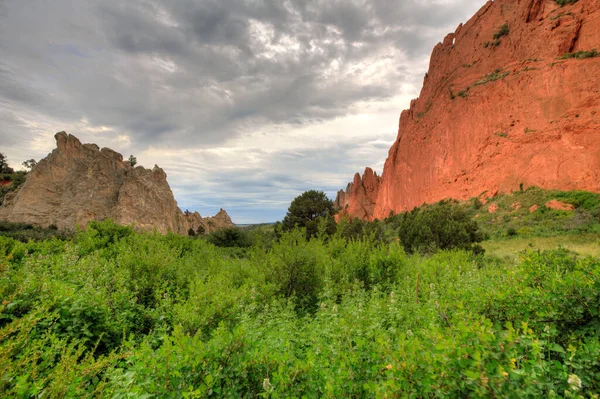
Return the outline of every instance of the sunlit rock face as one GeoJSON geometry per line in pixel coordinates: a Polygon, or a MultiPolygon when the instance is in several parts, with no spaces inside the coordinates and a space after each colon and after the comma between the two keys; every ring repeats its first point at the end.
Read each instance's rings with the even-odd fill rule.
{"type": "Polygon", "coordinates": [[[156,165],[152,170],[140,166],[134,167],[118,153],[108,148],[100,149],[96,144],[83,144],[74,136],[61,131],[55,135],[57,147],[54,151],[36,165],[28,175],[25,183],[14,193],[8,194],[0,210],[0,218],[11,222],[28,223],[46,227],[54,225],[61,229],[72,229],[86,226],[90,221],[112,219],[122,225],[135,224],[136,230],[170,232],[187,235],[190,229],[197,231],[202,226],[205,232],[234,225],[222,216],[219,223],[208,224],[198,213],[184,215],[178,207],[168,183],[166,173],[156,165]]]}
{"type": "Polygon", "coordinates": [[[568,54],[600,50],[600,1],[582,0],[562,8],[553,0],[497,0],[488,2],[467,24],[460,26],[435,47],[420,96],[401,114],[398,137],[389,152],[382,175],[373,190],[356,189],[357,178],[350,189],[340,194],[337,204],[350,216],[369,220],[387,217],[391,211],[399,212],[447,198],[464,199],[479,196],[484,192],[506,192],[533,185],[548,189],[581,189],[600,192],[600,57],[582,58],[593,53],[581,53],[579,57],[563,58],[568,54]]]}

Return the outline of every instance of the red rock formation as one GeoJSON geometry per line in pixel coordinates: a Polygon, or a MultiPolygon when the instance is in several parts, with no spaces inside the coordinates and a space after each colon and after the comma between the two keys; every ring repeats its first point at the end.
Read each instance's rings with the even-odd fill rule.
{"type": "Polygon", "coordinates": [[[569,204],[556,200],[551,200],[544,205],[548,208],[555,210],[571,211],[575,210],[575,206],[571,204],[569,204]]]}
{"type": "Polygon", "coordinates": [[[400,212],[423,204],[450,198],[462,200],[478,196],[485,191],[508,192],[533,185],[548,189],[581,189],[600,192],[600,57],[563,59],[564,54],[600,49],[600,2],[596,0],[580,0],[576,3],[561,7],[553,0],[491,0],[465,25],[461,25],[434,48],[428,72],[419,98],[411,102],[410,109],[402,112],[397,140],[389,151],[376,198],[347,192],[341,198],[349,216],[367,219],[387,217],[391,211],[400,212]],[[495,38],[502,28],[508,23],[508,34],[495,38]],[[367,197],[372,209],[364,206],[367,197]]]}
{"type": "Polygon", "coordinates": [[[380,183],[380,177],[370,168],[366,168],[362,177],[356,172],[353,182],[348,185],[346,191],[340,190],[335,201],[334,205],[339,211],[340,216],[349,216],[353,218],[359,218],[367,220],[373,220],[373,215],[379,191],[380,183]]]}

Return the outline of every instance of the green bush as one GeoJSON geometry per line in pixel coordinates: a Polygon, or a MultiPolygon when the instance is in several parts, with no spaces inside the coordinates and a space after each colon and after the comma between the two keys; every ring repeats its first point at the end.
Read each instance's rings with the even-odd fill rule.
{"type": "Polygon", "coordinates": [[[17,223],[13,223],[4,221],[0,221],[0,236],[9,237],[26,243],[30,241],[41,241],[48,240],[55,238],[62,240],[66,240],[72,238],[72,232],[68,231],[59,231],[55,225],[52,225],[47,228],[43,228],[29,224],[17,223]]]}
{"type": "Polygon", "coordinates": [[[415,208],[412,212],[403,214],[399,221],[399,233],[401,242],[408,253],[425,252],[432,252],[437,250],[458,249],[464,249],[479,253],[484,250],[477,243],[484,241],[477,224],[462,207],[451,201],[443,201],[436,204],[415,208]]]}
{"type": "Polygon", "coordinates": [[[509,25],[510,24],[506,23],[500,27],[498,31],[494,34],[493,38],[496,40],[508,35],[510,32],[509,25]]]}
{"type": "Polygon", "coordinates": [[[337,231],[340,236],[348,240],[359,240],[368,239],[378,243],[384,243],[387,241],[384,227],[382,222],[377,221],[369,222],[358,219],[354,219],[350,220],[342,220],[337,226],[337,231]]]}
{"type": "Polygon", "coordinates": [[[559,192],[555,194],[556,198],[562,201],[573,205],[579,209],[583,209],[589,211],[594,211],[600,208],[600,195],[594,193],[583,191],[571,191],[567,192],[559,192]]]}
{"type": "Polygon", "coordinates": [[[217,230],[213,232],[208,235],[207,240],[214,245],[220,247],[228,247],[247,248],[253,245],[250,238],[246,232],[236,227],[232,227],[234,228],[229,228],[217,230]]]}

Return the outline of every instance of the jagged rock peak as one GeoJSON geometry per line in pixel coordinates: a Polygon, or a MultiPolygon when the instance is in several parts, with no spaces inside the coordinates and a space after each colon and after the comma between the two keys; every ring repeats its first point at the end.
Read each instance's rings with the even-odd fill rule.
{"type": "Polygon", "coordinates": [[[350,217],[371,220],[374,207],[379,190],[380,183],[380,179],[377,175],[371,168],[367,167],[361,177],[359,173],[355,174],[353,182],[348,184],[346,191],[340,190],[337,195],[336,199],[334,203],[335,208],[339,210],[340,217],[350,217]]]}
{"type": "Polygon", "coordinates": [[[234,227],[235,226],[230,217],[225,210],[221,208],[219,212],[215,216],[206,218],[207,223],[211,229],[218,229],[234,227]]]}

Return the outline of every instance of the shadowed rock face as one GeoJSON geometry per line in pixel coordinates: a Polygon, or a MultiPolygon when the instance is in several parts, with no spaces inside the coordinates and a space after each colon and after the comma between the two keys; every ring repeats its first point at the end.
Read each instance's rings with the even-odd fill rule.
{"type": "Polygon", "coordinates": [[[401,115],[398,137],[389,152],[382,177],[368,193],[355,189],[356,178],[350,190],[340,193],[337,201],[350,216],[364,219],[385,218],[392,211],[401,212],[423,204],[450,198],[462,200],[478,196],[485,192],[506,192],[533,185],[548,189],[600,191],[600,57],[561,59],[565,54],[600,49],[600,3],[596,0],[580,0],[574,4],[560,8],[554,0],[497,0],[488,3],[468,22],[449,35],[435,47],[420,96],[401,115]],[[495,39],[504,24],[508,24],[508,34],[495,39]]]}
{"type": "Polygon", "coordinates": [[[0,218],[12,222],[36,224],[45,227],[53,224],[62,229],[72,229],[78,226],[85,227],[89,221],[95,220],[114,219],[118,224],[128,225],[134,223],[137,229],[151,231],[155,229],[162,233],[172,232],[187,235],[190,228],[196,232],[201,225],[207,233],[219,228],[234,226],[230,219],[221,218],[222,223],[215,223],[211,226],[197,213],[184,215],[178,207],[168,183],[166,173],[156,165],[151,171],[140,166],[133,168],[119,153],[107,148],[100,149],[94,144],[82,144],[76,137],[62,132],[56,134],[57,148],[46,158],[39,162],[28,175],[26,181],[19,190],[7,196],[0,210],[0,218]]]}

